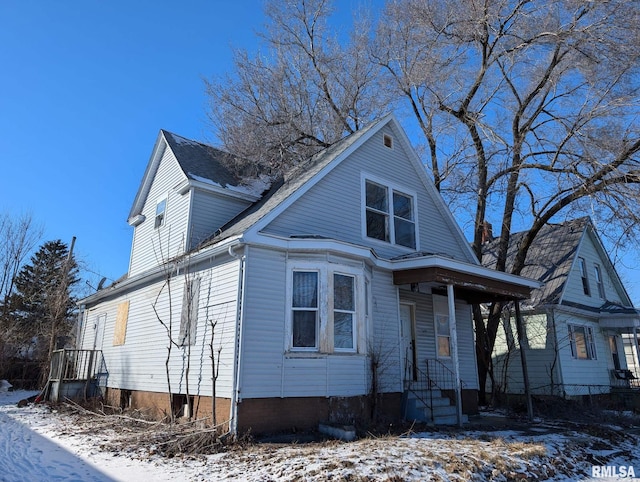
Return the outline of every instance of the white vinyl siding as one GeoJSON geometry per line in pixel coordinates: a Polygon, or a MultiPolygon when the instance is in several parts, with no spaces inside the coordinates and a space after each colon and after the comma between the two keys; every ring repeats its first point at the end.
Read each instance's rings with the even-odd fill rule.
{"type": "MultiPolygon", "coordinates": [[[[241,393],[242,398],[294,397],[299,396],[353,396],[367,394],[370,385],[369,358],[365,353],[301,353],[288,351],[287,317],[291,307],[286,300],[288,270],[285,254],[252,247],[248,250],[245,289],[252,294],[245,301],[243,323],[241,393]]],[[[382,391],[401,391],[398,339],[397,304],[397,292],[388,273],[373,273],[370,283],[371,302],[375,309],[373,313],[373,334],[366,325],[358,335],[358,343],[362,343],[364,349],[370,348],[366,342],[368,336],[373,336],[371,346],[379,344],[380,350],[386,360],[380,386],[382,391]]],[[[325,256],[304,254],[301,258],[308,262],[327,260],[325,256]]],[[[336,272],[345,273],[340,259],[335,259],[336,272]]],[[[288,254],[292,269],[295,265],[295,254],[288,254]]]]}
{"type": "Polygon", "coordinates": [[[169,149],[165,149],[156,174],[142,210],[145,220],[134,228],[133,240],[129,272],[129,276],[133,276],[153,267],[157,266],[168,259],[184,252],[185,248],[189,206],[189,195],[180,195],[173,188],[184,180],[184,176],[173,154],[169,149]],[[157,203],[162,200],[166,201],[162,224],[156,228],[157,203]]]}
{"type": "MultiPolygon", "coordinates": [[[[448,313],[448,303],[446,297],[402,290],[400,293],[401,301],[410,302],[415,306],[416,324],[416,356],[419,370],[426,371],[426,359],[438,359],[436,344],[437,339],[434,316],[435,312],[448,313]],[[435,305],[439,305],[437,309],[433,309],[435,305]]],[[[460,374],[464,389],[478,389],[478,382],[475,355],[475,345],[471,312],[471,307],[463,302],[456,302],[455,308],[456,312],[456,323],[460,374]]],[[[439,359],[449,370],[453,371],[453,363],[451,357],[444,357],[439,359]]]]}
{"type": "MultiPolygon", "coordinates": [[[[560,344],[556,345],[552,322],[548,318],[546,314],[523,315],[524,345],[529,375],[529,382],[532,393],[539,394],[559,394],[558,389],[561,382],[559,366],[560,360],[556,356],[556,347],[562,348],[560,344]]],[[[515,317],[501,322],[497,335],[493,354],[494,376],[499,386],[499,390],[503,390],[509,393],[524,393],[524,387],[520,352],[515,317]]]]}
{"type": "MultiPolygon", "coordinates": [[[[167,326],[171,325],[173,340],[178,342],[180,336],[181,304],[184,296],[185,276],[173,277],[169,285],[160,281],[132,293],[111,299],[89,309],[85,319],[92,320],[96,314],[107,313],[102,346],[96,347],[103,350],[108,374],[107,383],[109,387],[143,391],[166,392],[167,388],[165,365],[169,340],[168,334],[159,319],[167,326]],[[125,345],[112,346],[118,305],[126,300],[130,301],[125,345]],[[158,315],[154,314],[154,305],[158,315]]],[[[228,263],[215,265],[201,271],[199,293],[200,293],[194,344],[189,346],[173,347],[170,362],[171,389],[175,393],[186,393],[185,369],[187,355],[190,350],[191,361],[189,385],[191,395],[211,396],[212,391],[212,375],[209,345],[212,341],[212,322],[216,325],[213,334],[213,344],[216,354],[221,347],[220,373],[216,386],[217,396],[230,398],[232,383],[233,356],[236,337],[237,311],[238,261],[234,260],[228,263]]],[[[89,320],[82,332],[83,348],[92,349],[92,326],[89,320]]]]}
{"type": "Polygon", "coordinates": [[[211,193],[196,189],[192,192],[192,197],[190,233],[190,247],[193,248],[209,238],[213,235],[224,225],[249,206],[248,202],[240,199],[224,196],[218,193],[211,193]]]}
{"type": "Polygon", "coordinates": [[[385,148],[382,142],[383,132],[397,137],[391,129],[385,128],[366,142],[344,162],[334,169],[265,228],[265,232],[287,237],[296,234],[314,234],[362,245],[374,246],[377,253],[384,258],[408,253],[409,248],[363,238],[363,195],[360,188],[363,174],[392,183],[401,185],[409,194],[416,193],[416,228],[421,250],[436,253],[446,253],[456,259],[472,262],[465,240],[445,219],[440,206],[434,202],[400,143],[396,142],[393,149],[385,148]]]}
{"type": "Polygon", "coordinates": [[[607,259],[602,259],[590,235],[586,234],[583,238],[579,246],[579,251],[576,256],[573,268],[569,275],[563,296],[563,301],[567,301],[582,304],[587,306],[598,307],[603,304],[603,299],[613,302],[624,304],[623,300],[626,299],[626,294],[618,292],[617,284],[613,282],[611,275],[606,267],[610,265],[607,259]],[[584,259],[587,271],[587,278],[590,284],[590,297],[584,293],[580,268],[579,257],[584,259]],[[603,296],[599,296],[599,289],[596,284],[595,265],[600,267],[603,296]]]}

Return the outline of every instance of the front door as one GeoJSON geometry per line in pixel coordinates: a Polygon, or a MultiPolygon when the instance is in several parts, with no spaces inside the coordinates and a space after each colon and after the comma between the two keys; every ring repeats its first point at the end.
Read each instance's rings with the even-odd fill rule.
{"type": "Polygon", "coordinates": [[[617,343],[617,339],[615,335],[610,335],[609,338],[609,343],[615,369],[620,370],[621,368],[619,355],[617,343]]]}
{"type": "Polygon", "coordinates": [[[404,372],[405,380],[417,380],[416,350],[415,349],[415,305],[408,303],[400,303],[400,311],[401,333],[404,361],[404,372]]]}

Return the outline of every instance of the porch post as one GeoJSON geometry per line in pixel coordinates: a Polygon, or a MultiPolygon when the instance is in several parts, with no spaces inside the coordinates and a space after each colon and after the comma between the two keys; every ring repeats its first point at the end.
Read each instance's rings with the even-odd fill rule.
{"type": "Polygon", "coordinates": [[[451,333],[451,343],[452,359],[454,366],[457,418],[458,426],[461,427],[463,423],[462,410],[461,384],[460,375],[457,336],[457,325],[455,311],[455,306],[454,287],[450,283],[447,287],[448,308],[449,322],[451,333]]]}
{"type": "Polygon", "coordinates": [[[532,421],[534,417],[532,399],[529,384],[528,370],[527,365],[524,342],[524,336],[522,324],[522,319],[520,309],[520,304],[519,300],[514,300],[517,332],[518,341],[520,349],[521,365],[523,374],[524,390],[526,399],[528,416],[529,421],[532,421]]]}
{"type": "Polygon", "coordinates": [[[633,333],[633,337],[634,345],[636,351],[636,355],[634,363],[635,365],[635,371],[634,375],[637,377],[640,377],[640,373],[638,373],[640,369],[640,349],[638,341],[638,337],[637,326],[636,327],[634,323],[633,333]]]}

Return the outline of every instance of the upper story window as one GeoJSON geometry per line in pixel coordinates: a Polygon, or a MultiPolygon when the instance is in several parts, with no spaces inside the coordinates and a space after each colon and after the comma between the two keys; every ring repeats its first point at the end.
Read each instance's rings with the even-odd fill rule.
{"type": "Polygon", "coordinates": [[[603,280],[600,266],[596,263],[594,267],[595,276],[595,280],[597,285],[598,293],[600,298],[605,299],[605,294],[603,280]]]}
{"type": "Polygon", "coordinates": [[[569,324],[568,327],[572,357],[578,359],[597,359],[592,327],[577,325],[573,325],[569,324]]]}
{"type": "Polygon", "coordinates": [[[154,228],[158,228],[164,225],[166,210],[167,199],[163,198],[157,202],[156,209],[155,219],[154,224],[154,228]]]}
{"type": "Polygon", "coordinates": [[[357,352],[359,347],[358,338],[364,334],[365,313],[366,309],[364,275],[351,268],[322,264],[317,264],[301,262],[291,269],[289,279],[290,291],[290,322],[288,347],[291,351],[336,352],[357,352]]]}
{"type": "Polygon", "coordinates": [[[588,277],[587,272],[585,259],[580,257],[578,260],[584,295],[591,296],[590,293],[588,277]]]}
{"type": "Polygon", "coordinates": [[[372,238],[414,249],[416,248],[415,199],[410,195],[383,184],[369,180],[365,180],[365,220],[366,236],[372,238]]]}

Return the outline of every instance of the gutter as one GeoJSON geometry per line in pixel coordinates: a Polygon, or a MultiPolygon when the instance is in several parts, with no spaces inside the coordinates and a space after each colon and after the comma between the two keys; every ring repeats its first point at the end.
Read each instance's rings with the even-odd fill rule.
{"type": "Polygon", "coordinates": [[[78,305],[88,305],[93,304],[105,298],[117,295],[165,276],[169,273],[173,274],[178,272],[183,269],[194,266],[226,252],[231,248],[241,245],[244,241],[241,235],[221,242],[221,244],[208,247],[199,252],[192,254],[187,253],[173,258],[163,264],[150,269],[144,272],[124,280],[116,285],[105,288],[77,302],[78,305]]]}

